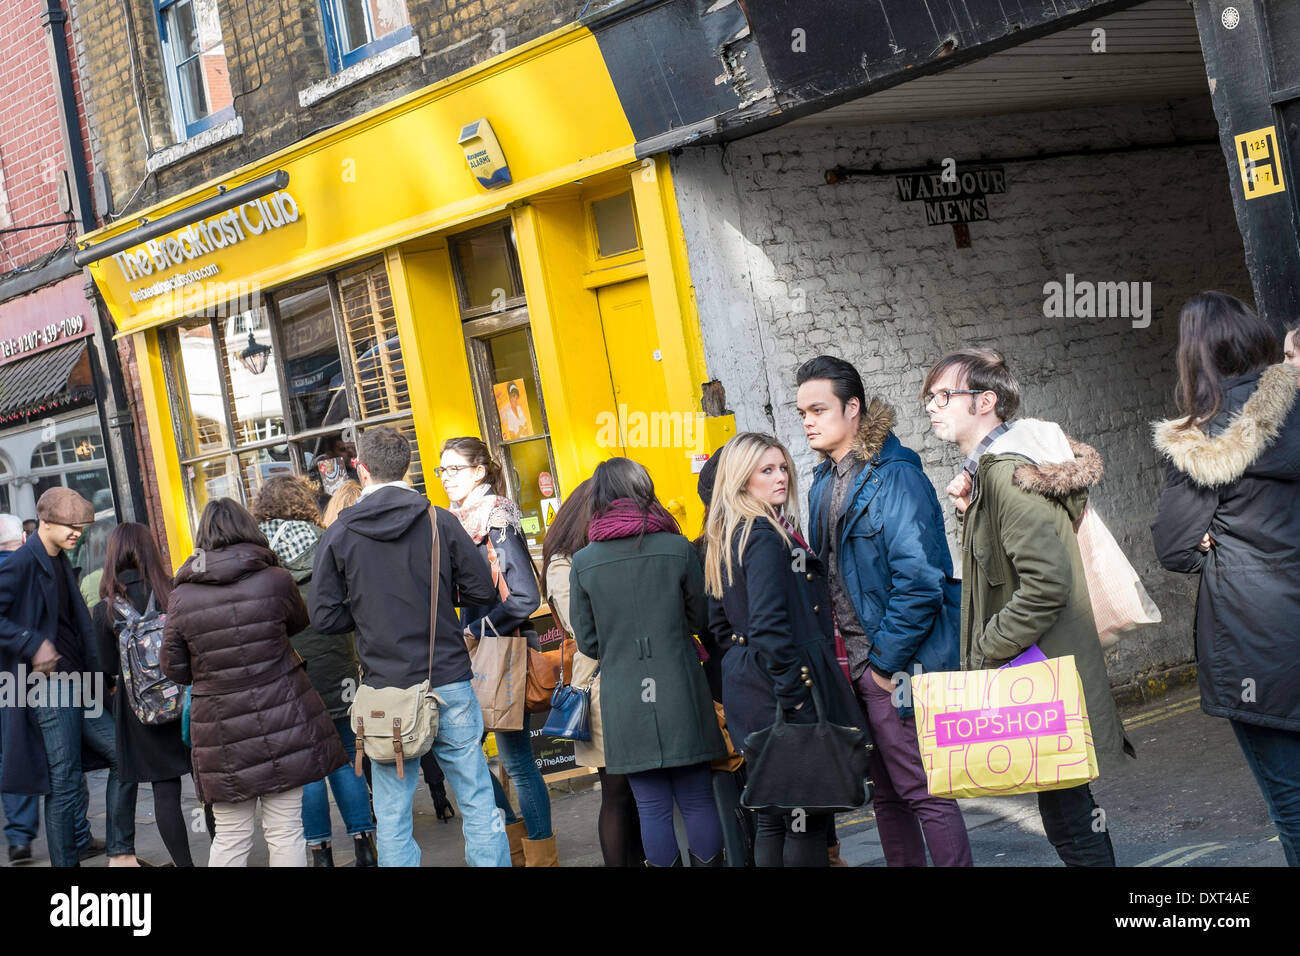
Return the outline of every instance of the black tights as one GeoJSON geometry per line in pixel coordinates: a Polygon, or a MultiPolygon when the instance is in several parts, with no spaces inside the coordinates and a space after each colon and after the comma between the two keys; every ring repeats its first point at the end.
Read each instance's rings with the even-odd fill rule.
{"type": "Polygon", "coordinates": [[[805,814],[800,811],[782,812],[760,811],[757,815],[757,828],[754,851],[756,867],[825,867],[829,866],[827,828],[833,825],[833,814],[805,814]]]}
{"type": "Polygon", "coordinates": [[[639,867],[644,865],[645,857],[641,839],[640,822],[635,799],[627,777],[623,775],[608,774],[603,767],[598,769],[601,786],[601,805],[598,818],[598,831],[605,867],[639,867]]]}
{"type": "Polygon", "coordinates": [[[152,782],[155,816],[160,834],[167,850],[176,867],[193,867],[193,863],[190,851],[188,829],[181,805],[181,778],[174,779],[152,782]]]}

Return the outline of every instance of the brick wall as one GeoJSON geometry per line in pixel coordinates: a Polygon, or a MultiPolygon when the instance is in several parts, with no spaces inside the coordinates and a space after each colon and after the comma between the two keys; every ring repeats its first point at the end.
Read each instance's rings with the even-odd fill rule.
{"type": "MultiPolygon", "coordinates": [[[[277,0],[268,3],[218,2],[230,81],[244,133],[146,176],[146,156],[174,143],[153,2],[145,0],[78,0],[77,23],[90,99],[89,108],[96,164],[108,174],[114,206],[120,215],[134,196],[130,211],[175,194],[405,94],[452,75],[573,21],[586,4],[581,0],[406,0],[411,26],[420,44],[420,54],[304,109],[299,106],[298,91],[330,76],[319,0],[277,0]]],[[[591,8],[607,5],[608,0],[596,0],[591,8]]]]}
{"type": "Polygon", "coordinates": [[[1250,300],[1251,288],[1232,208],[1224,157],[1217,145],[1006,164],[1007,193],[988,197],[991,221],[971,224],[972,248],[956,249],[950,226],[927,226],[921,203],[899,201],[893,176],[856,178],[836,186],[825,185],[824,172],[831,167],[915,167],[947,157],[1009,156],[1218,136],[1208,98],[1172,104],[1120,106],[864,128],[783,128],[717,148],[686,150],[673,163],[711,375],[721,380],[740,428],[775,432],[795,452],[805,493],[814,459],[804,440],[795,408],[795,369],[805,359],[829,351],[855,362],[868,386],[897,407],[899,438],[920,453],[939,495],[961,464],[955,447],[934,439],[916,396],[931,361],[960,345],[980,344],[1003,349],[1023,384],[1022,416],[1057,420],[1070,434],[1099,448],[1108,470],[1093,499],[1164,613],[1165,622],[1124,638],[1109,659],[1116,683],[1191,659],[1192,580],[1158,568],[1148,534],[1164,475],[1148,439],[1148,421],[1171,414],[1178,308],[1191,293],[1217,287],[1250,300]],[[1064,280],[1067,272],[1094,281],[1151,281],[1154,304],[1150,328],[1134,329],[1128,319],[1045,319],[1043,283],[1064,280]]]}
{"type": "MultiPolygon", "coordinates": [[[[0,176],[4,177],[0,197],[0,229],[63,220],[58,201],[58,175],[65,167],[58,116],[58,89],[40,16],[46,5],[42,0],[7,0],[0,4],[0,176]]],[[[26,265],[63,245],[67,227],[56,227],[0,235],[0,275],[26,265]]],[[[84,131],[84,112],[78,91],[78,108],[84,131]]]]}

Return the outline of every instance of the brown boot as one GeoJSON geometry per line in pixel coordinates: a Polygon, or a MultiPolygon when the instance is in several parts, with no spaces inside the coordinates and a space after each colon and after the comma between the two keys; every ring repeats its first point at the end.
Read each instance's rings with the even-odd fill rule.
{"type": "Polygon", "coordinates": [[[829,867],[847,867],[850,865],[840,857],[840,845],[838,842],[828,846],[829,867]]]}
{"type": "Polygon", "coordinates": [[[523,839],[522,843],[527,867],[558,867],[557,849],[554,835],[548,838],[540,840],[523,839]]]}
{"type": "Polygon", "coordinates": [[[509,843],[512,867],[525,867],[525,851],[524,846],[527,829],[525,822],[521,820],[511,824],[506,825],[506,831],[509,843]]]}

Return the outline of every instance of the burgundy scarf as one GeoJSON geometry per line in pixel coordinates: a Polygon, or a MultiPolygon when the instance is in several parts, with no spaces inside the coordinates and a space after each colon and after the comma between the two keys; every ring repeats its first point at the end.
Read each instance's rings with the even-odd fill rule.
{"type": "Polygon", "coordinates": [[[661,506],[654,504],[644,518],[636,502],[628,497],[614,500],[606,510],[592,517],[588,530],[588,538],[593,541],[602,541],[658,532],[681,533],[674,519],[661,506]]]}

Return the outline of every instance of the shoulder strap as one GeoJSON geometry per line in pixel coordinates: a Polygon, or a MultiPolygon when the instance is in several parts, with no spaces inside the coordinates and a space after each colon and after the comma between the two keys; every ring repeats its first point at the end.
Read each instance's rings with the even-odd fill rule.
{"type": "Polygon", "coordinates": [[[288,522],[282,520],[275,533],[269,541],[269,548],[274,551],[276,544],[287,528],[288,522]]]}
{"type": "Polygon", "coordinates": [[[431,525],[431,600],[428,680],[431,682],[437,621],[436,620],[438,606],[440,583],[440,545],[438,535],[437,518],[434,506],[431,502],[428,509],[431,525]]]}

